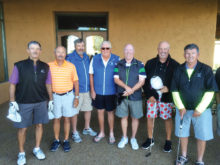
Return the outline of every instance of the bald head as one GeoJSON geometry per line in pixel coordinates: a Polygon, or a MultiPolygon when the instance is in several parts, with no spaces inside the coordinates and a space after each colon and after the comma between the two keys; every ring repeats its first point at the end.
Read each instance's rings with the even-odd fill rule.
{"type": "Polygon", "coordinates": [[[170,44],[166,41],[161,41],[158,45],[158,49],[161,47],[166,47],[170,49],[170,44]]]}
{"type": "Polygon", "coordinates": [[[167,59],[169,55],[170,45],[167,41],[161,41],[158,45],[158,52],[159,58],[162,63],[166,62],[167,59]]]}
{"type": "Polygon", "coordinates": [[[134,57],[135,50],[132,44],[126,44],[124,48],[124,54],[126,62],[130,63],[134,57]]]}

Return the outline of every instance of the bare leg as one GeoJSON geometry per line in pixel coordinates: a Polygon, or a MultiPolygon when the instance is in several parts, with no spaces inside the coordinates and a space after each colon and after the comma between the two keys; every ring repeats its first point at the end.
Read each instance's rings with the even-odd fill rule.
{"type": "Polygon", "coordinates": [[[60,118],[58,119],[54,119],[53,127],[54,131],[54,135],[56,140],[59,140],[60,128],[60,118]]]}
{"type": "Polygon", "coordinates": [[[180,138],[181,140],[181,146],[182,156],[186,157],[187,155],[187,151],[188,141],[188,137],[183,137],[185,138],[180,138]]]}
{"type": "Polygon", "coordinates": [[[40,145],[43,133],[43,124],[36,124],[36,133],[35,131],[36,135],[36,147],[35,145],[36,148],[40,147],[40,145]]]}
{"type": "Polygon", "coordinates": [[[168,118],[170,119],[164,120],[165,121],[166,135],[166,140],[171,140],[172,128],[172,118],[168,118]]]}
{"type": "Polygon", "coordinates": [[[151,118],[147,118],[147,126],[148,136],[149,138],[153,138],[153,134],[154,124],[154,120],[156,119],[151,118]]]}
{"type": "Polygon", "coordinates": [[[18,131],[18,138],[19,148],[19,152],[25,152],[24,149],[24,145],[26,138],[26,134],[27,128],[19,128],[18,131]]]}
{"type": "Polygon", "coordinates": [[[110,111],[112,112],[108,112],[108,117],[109,131],[110,131],[109,136],[112,137],[114,136],[114,111],[110,111]]]}
{"type": "Polygon", "coordinates": [[[128,121],[128,117],[123,117],[121,120],[121,125],[122,129],[123,137],[127,137],[127,133],[128,121]]]}
{"type": "Polygon", "coordinates": [[[132,117],[132,138],[135,138],[138,128],[139,124],[139,120],[135,118],[132,117]]]}
{"type": "Polygon", "coordinates": [[[78,115],[73,116],[71,119],[72,127],[72,131],[74,134],[77,130],[77,119],[78,115]]]}
{"type": "Polygon", "coordinates": [[[84,113],[85,125],[85,129],[91,128],[90,127],[90,123],[91,115],[91,111],[85,111],[84,113]]]}
{"type": "Polygon", "coordinates": [[[202,163],[203,159],[203,158],[206,146],[206,141],[204,141],[197,139],[197,153],[198,151],[197,156],[197,161],[201,161],[202,163]]]}
{"type": "Polygon", "coordinates": [[[66,117],[64,117],[64,140],[68,140],[69,139],[70,125],[70,118],[66,117]]]}
{"type": "Polygon", "coordinates": [[[105,135],[104,130],[104,111],[105,113],[104,109],[102,109],[100,110],[99,108],[98,113],[98,118],[99,122],[100,132],[98,136],[102,137],[103,136],[105,135]]]}

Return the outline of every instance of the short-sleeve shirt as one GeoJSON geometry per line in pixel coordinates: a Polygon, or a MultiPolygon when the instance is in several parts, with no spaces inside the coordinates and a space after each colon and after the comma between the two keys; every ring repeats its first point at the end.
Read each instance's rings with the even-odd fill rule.
{"type": "MultiPolygon", "coordinates": [[[[19,74],[18,69],[15,65],[12,72],[12,73],[10,77],[9,82],[12,84],[16,84],[14,85],[18,84],[19,80],[19,74]]],[[[49,69],[46,81],[46,84],[51,84],[52,83],[51,80],[51,72],[49,69]]],[[[34,69],[36,70],[36,66],[34,69]]]]}
{"type": "Polygon", "coordinates": [[[55,61],[48,63],[50,67],[52,79],[52,91],[56,93],[64,93],[72,90],[73,89],[74,81],[78,81],[78,77],[77,72],[75,67],[72,63],[68,62],[65,60],[63,64],[60,66],[58,65],[56,61],[55,61]]]}

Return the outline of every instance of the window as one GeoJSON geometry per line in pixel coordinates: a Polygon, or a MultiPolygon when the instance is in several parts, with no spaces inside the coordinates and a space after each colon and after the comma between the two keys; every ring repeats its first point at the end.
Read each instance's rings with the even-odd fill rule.
{"type": "Polygon", "coordinates": [[[3,11],[3,7],[1,1],[0,3],[0,82],[3,82],[8,80],[8,76],[7,59],[6,52],[5,39],[4,24],[3,11]]]}
{"type": "Polygon", "coordinates": [[[74,45],[74,41],[78,38],[82,38],[85,43],[85,49],[86,53],[90,56],[92,55],[99,54],[100,52],[100,46],[103,41],[103,40],[107,40],[108,36],[108,13],[61,13],[57,12],[59,13],[55,13],[56,23],[56,33],[57,45],[61,45],[67,48],[67,52],[68,54],[72,52],[75,48],[74,45]]]}

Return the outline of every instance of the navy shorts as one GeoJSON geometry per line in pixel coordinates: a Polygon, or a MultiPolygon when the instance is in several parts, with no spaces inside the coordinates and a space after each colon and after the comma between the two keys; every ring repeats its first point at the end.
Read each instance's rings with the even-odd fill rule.
{"type": "Polygon", "coordinates": [[[107,111],[112,111],[116,109],[116,95],[100,95],[96,94],[96,96],[95,100],[92,100],[92,105],[97,109],[105,109],[107,111]]]}

